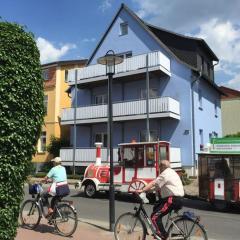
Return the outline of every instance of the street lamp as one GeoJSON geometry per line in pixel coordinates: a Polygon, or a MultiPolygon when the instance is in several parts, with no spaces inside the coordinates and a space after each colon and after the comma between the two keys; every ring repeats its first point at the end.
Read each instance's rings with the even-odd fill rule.
{"type": "Polygon", "coordinates": [[[106,54],[105,56],[98,58],[97,63],[101,64],[106,66],[106,74],[108,77],[108,134],[109,144],[110,166],[110,176],[109,197],[109,227],[111,232],[113,231],[115,220],[115,195],[113,177],[114,173],[113,166],[113,155],[112,134],[112,104],[112,82],[113,76],[115,73],[115,65],[119,64],[123,62],[123,58],[116,56],[113,50],[109,50],[106,54]]]}

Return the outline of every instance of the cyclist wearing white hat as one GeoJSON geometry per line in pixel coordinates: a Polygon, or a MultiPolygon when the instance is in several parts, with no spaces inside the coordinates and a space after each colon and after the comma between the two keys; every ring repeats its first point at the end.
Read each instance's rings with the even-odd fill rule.
{"type": "Polygon", "coordinates": [[[61,165],[61,158],[59,157],[56,157],[50,161],[53,162],[54,167],[51,168],[51,169],[45,177],[43,181],[47,183],[51,179],[53,183],[43,195],[44,200],[45,198],[45,203],[48,208],[48,215],[50,215],[53,211],[54,206],[60,197],[62,197],[68,195],[70,193],[67,181],[67,176],[65,167],[61,165]],[[51,203],[51,207],[50,205],[47,198],[51,196],[53,196],[51,203]]]}

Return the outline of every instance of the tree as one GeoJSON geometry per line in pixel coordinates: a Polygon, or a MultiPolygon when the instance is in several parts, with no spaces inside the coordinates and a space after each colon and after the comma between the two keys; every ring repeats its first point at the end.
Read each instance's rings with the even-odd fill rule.
{"type": "Polygon", "coordinates": [[[60,151],[61,147],[65,147],[69,145],[69,142],[68,141],[64,139],[58,138],[52,135],[50,138],[50,143],[47,147],[47,151],[51,154],[54,156],[52,157],[58,157],[60,155],[60,151]]]}
{"type": "Polygon", "coordinates": [[[15,238],[18,223],[19,207],[23,197],[23,191],[24,183],[30,170],[32,156],[35,152],[35,146],[40,135],[44,112],[43,97],[43,81],[41,72],[40,57],[34,38],[33,34],[28,32],[25,28],[16,24],[0,21],[0,240],[11,240],[15,238]]]}
{"type": "Polygon", "coordinates": [[[237,134],[231,134],[224,136],[228,138],[231,137],[235,137],[233,138],[237,137],[235,138],[240,138],[240,132],[235,133],[237,134]]]}

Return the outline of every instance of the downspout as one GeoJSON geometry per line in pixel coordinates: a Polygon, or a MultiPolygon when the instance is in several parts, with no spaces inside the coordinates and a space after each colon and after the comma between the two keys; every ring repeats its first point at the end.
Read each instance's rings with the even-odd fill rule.
{"type": "Polygon", "coordinates": [[[193,151],[193,159],[192,161],[194,173],[193,174],[195,177],[196,173],[196,164],[195,157],[196,153],[195,140],[195,119],[194,104],[195,106],[194,101],[194,96],[193,87],[196,82],[202,77],[202,69],[198,72],[199,74],[199,76],[197,77],[193,76],[196,78],[191,82],[191,92],[192,112],[191,110],[192,116],[192,135],[193,151]]]}

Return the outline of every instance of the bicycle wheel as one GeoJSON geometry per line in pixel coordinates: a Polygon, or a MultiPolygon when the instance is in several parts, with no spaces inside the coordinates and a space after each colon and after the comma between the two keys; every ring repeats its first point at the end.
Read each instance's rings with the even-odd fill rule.
{"type": "Polygon", "coordinates": [[[41,218],[40,209],[36,202],[33,200],[26,200],[22,205],[20,211],[20,219],[23,226],[29,228],[29,229],[33,229],[37,227],[39,223],[41,218]]]}
{"type": "Polygon", "coordinates": [[[168,230],[169,238],[171,240],[177,239],[180,240],[208,240],[206,232],[203,227],[194,221],[190,219],[185,218],[181,218],[179,219],[178,219],[171,224],[168,230]]]}
{"type": "Polygon", "coordinates": [[[122,214],[117,220],[114,229],[114,235],[116,240],[144,240],[146,236],[146,229],[145,225],[140,217],[135,216],[135,214],[131,213],[124,213],[126,214],[122,214]]]}
{"type": "Polygon", "coordinates": [[[78,222],[77,215],[74,209],[68,204],[61,204],[57,205],[53,214],[52,220],[56,229],[60,235],[67,237],[72,235],[75,231],[77,227],[78,222]]]}

